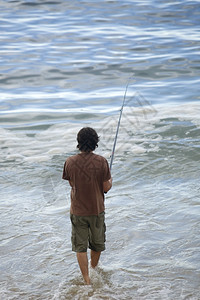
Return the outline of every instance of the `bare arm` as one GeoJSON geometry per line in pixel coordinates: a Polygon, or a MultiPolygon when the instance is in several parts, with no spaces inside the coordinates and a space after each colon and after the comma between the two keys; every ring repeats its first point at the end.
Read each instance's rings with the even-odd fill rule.
{"type": "Polygon", "coordinates": [[[111,177],[108,181],[104,182],[103,183],[103,188],[105,193],[106,193],[111,189],[112,185],[112,179],[111,177]]]}

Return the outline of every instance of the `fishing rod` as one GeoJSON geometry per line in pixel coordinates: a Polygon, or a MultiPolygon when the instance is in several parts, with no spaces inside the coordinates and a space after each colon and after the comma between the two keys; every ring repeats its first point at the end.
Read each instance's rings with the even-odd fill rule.
{"type": "Polygon", "coordinates": [[[119,118],[116,131],[113,147],[112,153],[111,155],[110,166],[110,170],[111,170],[114,157],[115,149],[117,141],[118,134],[121,120],[123,109],[125,103],[127,90],[132,76],[129,79],[127,84],[126,87],[123,99],[122,106],[121,106],[119,118]]]}

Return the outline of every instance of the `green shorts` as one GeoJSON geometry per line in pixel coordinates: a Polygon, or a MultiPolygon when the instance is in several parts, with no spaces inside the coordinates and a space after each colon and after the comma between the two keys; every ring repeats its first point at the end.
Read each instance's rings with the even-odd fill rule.
{"type": "Polygon", "coordinates": [[[70,216],[71,221],[72,225],[72,236],[71,240],[72,242],[72,251],[79,252],[87,252],[87,250],[88,246],[91,250],[98,252],[105,250],[105,234],[106,230],[105,219],[105,213],[103,212],[96,216],[76,216],[72,214],[70,216]]]}

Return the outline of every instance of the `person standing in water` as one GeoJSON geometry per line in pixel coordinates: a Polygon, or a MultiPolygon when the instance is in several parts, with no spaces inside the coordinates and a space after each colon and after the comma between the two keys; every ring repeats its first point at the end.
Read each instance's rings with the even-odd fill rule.
{"type": "Polygon", "coordinates": [[[112,188],[112,180],[110,171],[107,160],[102,156],[92,153],[98,146],[99,138],[96,131],[92,128],[88,127],[84,127],[77,133],[77,147],[80,151],[80,153],[70,157],[65,161],[62,178],[69,181],[71,188],[71,201],[70,216],[72,227],[72,235],[71,239],[72,243],[72,251],[76,252],[78,262],[82,274],[86,284],[90,284],[90,280],[88,268],[88,261],[87,252],[88,246],[91,251],[91,267],[95,268],[98,264],[101,252],[105,250],[105,230],[106,232],[105,219],[104,192],[106,193],[112,188]]]}

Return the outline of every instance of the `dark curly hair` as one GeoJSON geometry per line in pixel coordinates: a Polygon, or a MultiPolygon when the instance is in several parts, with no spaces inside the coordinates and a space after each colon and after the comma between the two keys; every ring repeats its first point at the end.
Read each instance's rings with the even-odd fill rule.
{"type": "Polygon", "coordinates": [[[94,150],[95,150],[96,147],[98,147],[99,137],[94,129],[89,127],[84,127],[78,132],[77,136],[77,140],[78,144],[77,147],[80,151],[85,152],[90,152],[94,150]]]}

